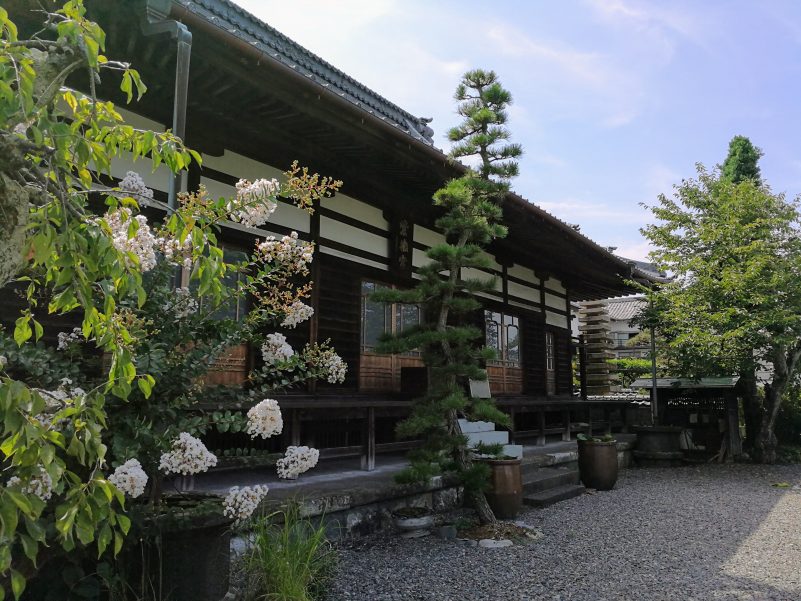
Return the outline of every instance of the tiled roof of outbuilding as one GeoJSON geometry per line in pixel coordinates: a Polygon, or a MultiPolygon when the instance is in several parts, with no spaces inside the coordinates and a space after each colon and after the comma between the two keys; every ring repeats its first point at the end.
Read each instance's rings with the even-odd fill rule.
{"type": "Polygon", "coordinates": [[[639,297],[634,297],[615,299],[611,299],[607,301],[607,310],[611,320],[624,321],[628,321],[635,317],[645,304],[644,298],[639,297]]]}

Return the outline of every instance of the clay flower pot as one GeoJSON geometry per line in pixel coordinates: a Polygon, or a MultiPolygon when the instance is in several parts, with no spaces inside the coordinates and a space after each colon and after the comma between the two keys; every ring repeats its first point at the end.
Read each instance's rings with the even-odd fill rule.
{"type": "Polygon", "coordinates": [[[496,517],[500,519],[513,519],[518,515],[522,507],[523,492],[521,472],[521,459],[486,459],[485,461],[491,470],[490,481],[490,487],[485,494],[488,502],[496,517]]]}
{"type": "Polygon", "coordinates": [[[588,488],[604,491],[613,489],[618,476],[618,458],[616,441],[578,440],[578,458],[580,478],[583,484],[588,488]]]}
{"type": "Polygon", "coordinates": [[[394,524],[404,538],[412,538],[425,536],[429,534],[434,522],[433,517],[428,508],[422,507],[412,507],[410,508],[403,508],[392,514],[393,518],[394,524]]]}

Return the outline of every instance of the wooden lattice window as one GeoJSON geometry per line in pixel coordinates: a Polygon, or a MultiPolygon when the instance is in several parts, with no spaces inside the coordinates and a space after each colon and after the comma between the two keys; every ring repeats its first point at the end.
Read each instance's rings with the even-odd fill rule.
{"type": "Polygon", "coordinates": [[[421,318],[419,306],[396,303],[383,303],[372,300],[369,296],[381,288],[389,288],[393,286],[363,280],[361,290],[361,349],[359,377],[361,391],[399,391],[401,387],[401,370],[405,367],[419,367],[423,365],[418,351],[396,355],[377,354],[375,348],[381,336],[386,333],[397,334],[405,329],[419,324],[421,318]]]}
{"type": "Polygon", "coordinates": [[[546,392],[548,395],[552,395],[556,393],[556,360],[555,337],[553,331],[546,331],[545,336],[546,375],[546,392]]]}
{"type": "Polygon", "coordinates": [[[496,359],[488,362],[487,369],[492,394],[518,394],[522,392],[522,378],[520,340],[520,317],[494,311],[486,310],[484,315],[485,323],[486,345],[496,351],[496,359]]]}

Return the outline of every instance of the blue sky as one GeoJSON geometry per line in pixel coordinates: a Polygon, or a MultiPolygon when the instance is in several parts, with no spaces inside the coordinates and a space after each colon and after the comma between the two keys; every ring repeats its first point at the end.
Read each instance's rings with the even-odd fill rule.
{"type": "Polygon", "coordinates": [[[774,190],[794,196],[801,191],[801,123],[798,106],[801,95],[801,3],[792,0],[639,2],[634,0],[517,1],[437,0],[234,0],[249,11],[341,69],[416,115],[432,117],[437,147],[448,149],[444,131],[458,121],[451,96],[461,74],[471,68],[494,69],[514,97],[509,126],[515,140],[524,146],[520,177],[512,183],[516,191],[560,218],[581,225],[581,231],[603,245],[616,246],[620,255],[643,259],[648,248],[638,231],[650,218],[639,202],[653,204],[659,192],[670,193],[673,184],[693,175],[696,161],[709,166],[723,162],[731,136],[744,134],[765,151],[761,171],[774,190]]]}

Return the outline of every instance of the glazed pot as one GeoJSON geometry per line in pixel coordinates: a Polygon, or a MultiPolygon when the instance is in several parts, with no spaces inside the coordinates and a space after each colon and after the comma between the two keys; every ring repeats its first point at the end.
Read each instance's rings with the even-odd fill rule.
{"type": "Polygon", "coordinates": [[[485,494],[488,502],[496,517],[502,519],[513,519],[518,515],[522,507],[523,492],[521,472],[521,459],[489,459],[485,461],[491,470],[490,481],[490,487],[485,494]]]}
{"type": "Polygon", "coordinates": [[[617,445],[615,441],[601,442],[586,440],[578,440],[578,458],[580,478],[583,484],[588,488],[599,490],[611,490],[615,485],[618,475],[618,464],[617,445]]]}
{"type": "Polygon", "coordinates": [[[137,532],[126,541],[126,550],[116,560],[122,563],[135,592],[140,596],[153,591],[162,598],[172,601],[218,601],[225,596],[229,588],[231,529],[232,520],[222,515],[221,509],[210,507],[207,512],[201,505],[192,506],[204,497],[187,492],[185,501],[175,501],[176,505],[168,498],[163,499],[164,507],[162,513],[155,515],[146,512],[137,522],[144,525],[144,530],[137,532]],[[142,582],[146,590],[141,591],[136,588],[142,582]]]}

